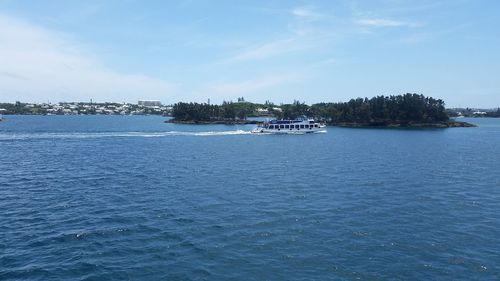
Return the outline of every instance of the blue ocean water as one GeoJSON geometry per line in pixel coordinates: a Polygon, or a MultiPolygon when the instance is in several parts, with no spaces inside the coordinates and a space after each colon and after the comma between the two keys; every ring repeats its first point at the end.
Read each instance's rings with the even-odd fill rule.
{"type": "Polygon", "coordinates": [[[469,119],[480,127],[424,130],[330,128],[324,134],[280,136],[274,135],[259,136],[248,134],[252,126],[196,125],[165,124],[160,116],[8,116],[0,125],[0,280],[500,280],[500,119],[469,119]]]}

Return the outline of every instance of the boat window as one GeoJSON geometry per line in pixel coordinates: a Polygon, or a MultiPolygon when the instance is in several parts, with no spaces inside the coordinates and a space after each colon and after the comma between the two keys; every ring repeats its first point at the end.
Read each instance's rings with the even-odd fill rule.
{"type": "Polygon", "coordinates": [[[315,124],[314,127],[317,128],[318,128],[318,124],[315,124]]]}
{"type": "Polygon", "coordinates": [[[283,129],[284,127],[284,125],[279,125],[280,129],[283,129]]]}
{"type": "Polygon", "coordinates": [[[299,125],[295,125],[295,128],[298,129],[299,129],[299,125]]]}
{"type": "Polygon", "coordinates": [[[289,127],[289,125],[285,125],[285,129],[288,129],[289,127]]]}
{"type": "Polygon", "coordinates": [[[308,129],[309,127],[309,125],[305,125],[305,128],[308,129]]]}
{"type": "Polygon", "coordinates": [[[301,126],[300,124],[300,128],[303,129],[304,127],[303,123],[301,126]]]}

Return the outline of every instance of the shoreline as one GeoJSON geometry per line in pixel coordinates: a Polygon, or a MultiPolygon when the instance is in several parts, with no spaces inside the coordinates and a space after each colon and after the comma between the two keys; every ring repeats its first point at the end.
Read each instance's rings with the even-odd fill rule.
{"type": "MultiPolygon", "coordinates": [[[[478,126],[467,122],[451,120],[452,121],[429,123],[405,122],[327,122],[326,124],[329,126],[349,128],[465,128],[476,127],[478,126]]],[[[163,122],[168,123],[181,124],[204,125],[247,125],[254,124],[252,125],[262,124],[262,121],[250,120],[217,120],[205,121],[183,120],[170,119],[163,122]]]]}
{"type": "MultiPolygon", "coordinates": [[[[421,129],[430,128],[464,128],[477,127],[477,125],[462,121],[451,120],[449,121],[431,123],[407,122],[387,122],[383,121],[377,122],[327,122],[326,125],[330,126],[346,128],[423,128],[421,129]]],[[[252,120],[211,120],[207,121],[183,120],[168,119],[163,122],[166,123],[196,125],[253,125],[262,124],[262,121],[252,120]]],[[[104,116],[124,116],[122,115],[101,115],[104,116]]],[[[5,120],[5,114],[4,118],[0,118],[0,122],[5,120]]],[[[147,115],[131,115],[134,116],[149,116],[147,115]]],[[[86,116],[86,114],[82,114],[81,116],[86,116]]],[[[100,115],[91,115],[95,117],[100,115]]],[[[37,116],[36,114],[31,116],[37,116]]]]}
{"type": "Polygon", "coordinates": [[[460,121],[448,121],[444,122],[429,123],[399,122],[365,122],[367,123],[349,122],[327,123],[330,126],[342,127],[347,128],[424,128],[466,128],[477,127],[477,125],[471,123],[460,121]]]}

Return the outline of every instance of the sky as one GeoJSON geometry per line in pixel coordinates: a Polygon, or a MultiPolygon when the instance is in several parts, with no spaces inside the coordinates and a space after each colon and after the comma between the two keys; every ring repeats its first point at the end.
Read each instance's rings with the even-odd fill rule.
{"type": "Polygon", "coordinates": [[[306,103],[347,101],[351,98],[416,93],[443,99],[448,107],[475,107],[492,108],[500,106],[500,1],[492,0],[362,0],[286,1],[178,0],[160,1],[124,0],[78,1],[56,0],[0,0],[0,102],[58,102],[62,101],[135,102],[140,99],[159,100],[167,104],[183,101],[218,103],[244,97],[246,101],[288,103],[298,100],[306,103]]]}

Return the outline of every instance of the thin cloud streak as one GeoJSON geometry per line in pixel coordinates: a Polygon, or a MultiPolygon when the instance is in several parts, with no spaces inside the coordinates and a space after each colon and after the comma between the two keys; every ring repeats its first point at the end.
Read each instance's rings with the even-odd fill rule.
{"type": "Polygon", "coordinates": [[[296,7],[289,12],[292,16],[291,22],[288,27],[290,28],[288,37],[284,36],[270,40],[266,42],[241,50],[235,54],[223,60],[222,63],[238,63],[250,61],[260,60],[302,51],[321,46],[325,43],[325,35],[320,30],[317,25],[319,20],[326,19],[324,15],[315,11],[314,7],[296,7]]]}
{"type": "Polygon", "coordinates": [[[280,55],[287,54],[287,53],[300,51],[306,48],[306,46],[298,41],[296,37],[292,37],[284,39],[280,39],[262,44],[252,48],[243,51],[227,59],[223,60],[223,63],[235,63],[249,61],[254,60],[258,60],[280,55]]]}
{"type": "Polygon", "coordinates": [[[360,19],[355,21],[355,23],[362,26],[373,27],[417,27],[421,26],[421,24],[410,22],[400,21],[388,19],[376,18],[367,18],[365,19],[360,19]]]}
{"type": "Polygon", "coordinates": [[[297,19],[311,21],[319,20],[325,17],[324,16],[324,15],[316,11],[316,9],[312,7],[297,7],[292,10],[292,13],[297,19]]]}

